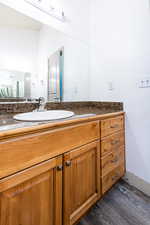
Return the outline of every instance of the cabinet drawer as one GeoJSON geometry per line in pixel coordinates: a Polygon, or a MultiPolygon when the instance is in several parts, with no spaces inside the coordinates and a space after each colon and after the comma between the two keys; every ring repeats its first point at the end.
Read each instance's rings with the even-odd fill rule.
{"type": "Polygon", "coordinates": [[[120,151],[110,153],[110,154],[106,156],[101,159],[101,175],[104,176],[106,175],[111,171],[122,163],[124,163],[124,146],[121,146],[119,150],[120,151]]]}
{"type": "Polygon", "coordinates": [[[110,153],[111,152],[115,151],[115,152],[119,150],[120,146],[124,145],[124,131],[119,131],[121,132],[118,132],[105,138],[101,141],[101,157],[105,156],[105,155],[110,153]]]}
{"type": "Polygon", "coordinates": [[[113,133],[124,128],[124,116],[119,116],[117,117],[104,120],[101,121],[101,137],[104,137],[113,133]]]}
{"type": "Polygon", "coordinates": [[[103,194],[112,187],[112,186],[117,180],[123,176],[125,171],[125,167],[124,164],[122,164],[116,168],[108,174],[106,176],[102,177],[102,194],[103,194]]]}
{"type": "Polygon", "coordinates": [[[74,126],[53,130],[39,133],[40,134],[27,135],[23,137],[16,138],[0,142],[0,178],[4,177],[34,165],[51,158],[64,153],[78,147],[96,140],[100,138],[99,127],[99,121],[90,122],[81,124],[74,126]]]}

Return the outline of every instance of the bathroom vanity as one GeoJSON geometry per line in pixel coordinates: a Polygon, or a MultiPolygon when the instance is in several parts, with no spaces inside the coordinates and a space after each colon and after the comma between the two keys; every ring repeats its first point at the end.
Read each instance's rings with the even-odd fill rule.
{"type": "Polygon", "coordinates": [[[125,173],[125,143],[124,112],[113,112],[94,116],[86,118],[82,118],[63,121],[6,131],[0,133],[0,225],[73,225],[86,213],[88,209],[102,197],[125,173]]]}
{"type": "MultiPolygon", "coordinates": [[[[0,5],[0,31],[1,33],[0,44],[2,51],[0,55],[1,59],[0,76],[0,225],[75,225],[79,220],[88,210],[93,205],[125,174],[125,158],[124,115],[122,102],[107,102],[89,101],[92,97],[89,92],[90,76],[89,63],[89,48],[80,37],[76,39],[76,36],[61,32],[62,28],[56,29],[41,22],[26,16],[20,12],[28,11],[25,9],[18,12],[4,3],[0,5]],[[35,113],[47,109],[44,115],[47,120],[51,120],[48,110],[66,110],[74,113],[75,117],[65,119],[57,121],[37,122],[42,120],[35,113]],[[29,113],[28,117],[14,116],[21,113],[29,113]],[[25,121],[29,121],[31,118],[31,122],[19,122],[18,120],[25,121]]],[[[109,85],[107,89],[111,91],[113,86],[112,82],[105,82],[109,85]]],[[[72,31],[74,31],[73,24],[69,23],[72,31]]],[[[100,94],[103,90],[98,93],[97,99],[101,98],[100,94]]],[[[45,18],[46,14],[41,15],[39,18],[45,18]]],[[[71,21],[68,13],[67,21],[71,21]]],[[[42,1],[38,0],[41,6],[42,1]]],[[[55,7],[50,7],[54,11],[55,7]]],[[[79,8],[77,5],[77,12],[79,8]]]]}

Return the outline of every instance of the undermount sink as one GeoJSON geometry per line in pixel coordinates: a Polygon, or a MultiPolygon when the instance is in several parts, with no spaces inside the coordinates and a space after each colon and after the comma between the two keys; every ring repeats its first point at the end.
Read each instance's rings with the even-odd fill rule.
{"type": "Polygon", "coordinates": [[[50,121],[63,119],[71,117],[75,114],[74,113],[70,111],[60,110],[48,110],[50,111],[38,112],[34,112],[24,113],[18,114],[13,117],[15,120],[24,121],[35,122],[46,121],[50,121]]]}

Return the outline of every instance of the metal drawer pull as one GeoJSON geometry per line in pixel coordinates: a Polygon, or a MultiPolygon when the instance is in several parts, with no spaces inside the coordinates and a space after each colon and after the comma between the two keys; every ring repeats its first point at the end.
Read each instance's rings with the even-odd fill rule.
{"type": "Polygon", "coordinates": [[[57,166],[57,170],[60,171],[64,170],[63,169],[63,167],[64,166],[61,165],[57,166]]]}
{"type": "Polygon", "coordinates": [[[112,177],[112,181],[113,181],[119,178],[120,176],[120,174],[118,172],[116,175],[112,177]]]}
{"type": "Polygon", "coordinates": [[[66,161],[66,163],[65,163],[67,167],[71,166],[71,161],[66,161]]]}
{"type": "Polygon", "coordinates": [[[118,128],[120,126],[117,124],[115,125],[111,125],[110,128],[118,128]]]}
{"type": "Polygon", "coordinates": [[[116,156],[112,161],[111,159],[111,163],[115,163],[119,161],[119,157],[116,156]]]}
{"type": "Polygon", "coordinates": [[[115,140],[110,143],[113,145],[120,143],[119,142],[119,140],[115,140]]]}

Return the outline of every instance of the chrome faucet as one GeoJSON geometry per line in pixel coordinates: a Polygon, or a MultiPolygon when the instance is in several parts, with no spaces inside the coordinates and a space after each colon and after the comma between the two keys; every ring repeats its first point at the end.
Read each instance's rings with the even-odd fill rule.
{"type": "Polygon", "coordinates": [[[37,99],[38,102],[38,106],[37,111],[39,112],[46,111],[45,106],[46,106],[46,102],[44,97],[39,97],[41,98],[37,99]]]}

